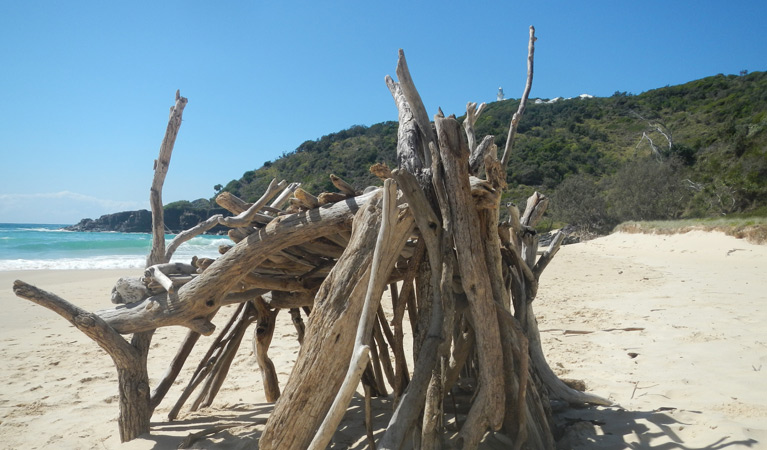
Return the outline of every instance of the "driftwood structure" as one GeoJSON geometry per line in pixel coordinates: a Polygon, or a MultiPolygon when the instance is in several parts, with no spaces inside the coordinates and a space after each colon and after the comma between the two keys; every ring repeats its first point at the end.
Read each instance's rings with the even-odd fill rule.
{"type": "Polygon", "coordinates": [[[537,193],[530,198],[522,215],[515,206],[508,207],[508,219],[499,220],[507,165],[532,82],[535,33],[531,26],[528,56],[528,79],[518,111],[513,117],[501,158],[491,136],[478,141],[473,127],[484,106],[470,103],[463,123],[439,113],[430,120],[409,72],[404,53],[400,50],[395,79],[385,77],[399,113],[398,168],[391,170],[381,163],[370,169],[383,180],[383,187],[359,191],[335,175],[329,175],[339,192],[313,195],[296,184],[273,181],[259,200],[250,204],[225,191],[216,200],[234,216],[215,216],[178,236],[166,246],[164,241],[161,192],[186,100],[177,93],[151,186],[154,238],[143,279],[120,279],[113,292],[114,308],[88,313],[58,296],[17,280],[14,293],[57,312],[98,343],[113,359],[119,376],[120,436],[124,442],[150,431],[150,417],[167,392],[200,336],[215,333],[211,320],[223,305],[240,304],[226,326],[221,330],[169,415],[172,421],[195,391],[199,391],[189,407],[195,409],[212,404],[249,325],[257,324],[254,346],[267,400],[275,403],[259,443],[260,449],[325,449],[361,382],[366,396],[393,395],[395,408],[384,434],[371,447],[395,449],[414,443],[417,448],[476,447],[489,430],[509,441],[511,448],[554,448],[550,402],[610,404],[605,399],[570,388],[557,378],[545,360],[533,308],[540,276],[563,242],[561,233],[540,253],[534,228],[545,210],[549,199],[537,193]],[[289,311],[302,346],[289,380],[281,390],[268,351],[279,309],[289,311]],[[151,391],[145,366],[153,329],[176,324],[190,330],[160,383],[151,391]],[[195,259],[188,264],[169,264],[170,257],[179,244],[219,224],[229,227],[234,245],[222,249],[216,260],[195,259]],[[448,397],[464,414],[457,437],[447,444],[443,404],[448,397]],[[414,335],[414,368],[405,359],[403,319],[407,312],[414,335]],[[381,299],[387,285],[391,292],[393,316],[385,316],[381,299]]]}

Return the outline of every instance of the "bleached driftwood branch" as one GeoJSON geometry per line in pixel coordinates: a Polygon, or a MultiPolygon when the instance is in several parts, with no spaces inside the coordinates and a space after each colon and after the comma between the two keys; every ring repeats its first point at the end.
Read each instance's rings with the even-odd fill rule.
{"type": "Polygon", "coordinates": [[[257,201],[246,210],[234,217],[222,217],[219,221],[220,224],[231,228],[238,227],[243,227],[250,226],[254,220],[257,213],[277,194],[287,187],[287,183],[284,179],[278,183],[276,179],[273,179],[268,186],[266,191],[258,201],[257,201]]]}
{"type": "Polygon", "coordinates": [[[388,261],[392,261],[400,249],[390,245],[397,222],[396,189],[396,184],[390,179],[384,183],[383,194],[382,219],[374,249],[370,276],[364,302],[355,337],[353,355],[345,378],[328,412],[309,446],[309,450],[321,450],[326,448],[333,434],[341,421],[370,357],[370,347],[378,306],[388,279],[386,267],[381,267],[388,261]]]}
{"type": "Polygon", "coordinates": [[[113,309],[98,311],[98,315],[117,331],[122,334],[134,333],[171,325],[182,325],[208,336],[213,330],[212,324],[198,318],[207,316],[221,305],[227,293],[255,267],[259,266],[269,256],[287,247],[305,242],[346,229],[354,214],[375,192],[310,211],[277,217],[266,227],[256,232],[237,244],[219,258],[201,274],[178,290],[178,301],[171,305],[164,294],[151,297],[136,304],[121,305],[113,309]]]}
{"type": "Polygon", "coordinates": [[[152,210],[152,236],[153,248],[148,256],[146,266],[167,262],[165,258],[165,238],[164,219],[162,199],[162,189],[168,170],[171,156],[177,135],[181,125],[183,112],[188,100],[181,96],[177,89],[175,104],[170,111],[170,116],[165,135],[161,145],[158,158],[154,163],[155,170],[150,192],[150,203],[152,210]]]}
{"type": "Polygon", "coordinates": [[[524,91],[517,111],[513,116],[511,121],[504,151],[501,161],[503,167],[507,167],[512,150],[518,124],[525,110],[532,84],[534,69],[534,62],[533,64],[536,37],[535,36],[535,28],[530,25],[529,32],[527,75],[527,79],[524,91]]]}

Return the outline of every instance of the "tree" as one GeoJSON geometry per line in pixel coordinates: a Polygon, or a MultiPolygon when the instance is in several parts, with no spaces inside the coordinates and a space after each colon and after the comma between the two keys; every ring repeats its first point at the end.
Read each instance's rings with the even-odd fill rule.
{"type": "Polygon", "coordinates": [[[684,212],[689,194],[672,161],[659,161],[649,158],[642,158],[628,162],[607,180],[606,197],[610,214],[619,222],[631,220],[635,221],[673,219],[679,218],[684,212]]]}
{"type": "Polygon", "coordinates": [[[598,179],[592,176],[580,174],[567,177],[559,186],[552,197],[553,212],[557,219],[591,232],[602,233],[609,232],[617,223],[615,219],[609,215],[604,193],[598,179]]]}

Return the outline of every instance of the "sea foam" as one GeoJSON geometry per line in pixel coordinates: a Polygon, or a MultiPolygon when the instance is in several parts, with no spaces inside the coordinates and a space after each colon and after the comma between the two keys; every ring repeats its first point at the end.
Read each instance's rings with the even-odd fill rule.
{"type": "MultiPolygon", "coordinates": [[[[135,233],[88,233],[61,231],[50,226],[31,224],[0,224],[0,271],[23,270],[83,270],[106,269],[139,269],[145,266],[146,257],[151,249],[151,235],[135,233]]],[[[178,247],[171,261],[190,263],[193,256],[211,258],[216,258],[220,256],[218,249],[222,245],[233,245],[227,237],[202,235],[194,238],[178,247]]],[[[166,234],[166,246],[174,236],[166,234]]]]}

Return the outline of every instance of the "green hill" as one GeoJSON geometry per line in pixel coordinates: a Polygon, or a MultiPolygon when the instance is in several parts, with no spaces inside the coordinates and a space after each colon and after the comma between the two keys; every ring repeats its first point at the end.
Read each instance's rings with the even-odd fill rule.
{"type": "MultiPolygon", "coordinates": [[[[642,220],[704,216],[752,210],[767,206],[767,72],[755,72],[745,75],[716,75],[684,84],[656,89],[637,95],[616,92],[612,97],[530,101],[518,129],[518,136],[509,166],[510,200],[520,202],[535,189],[554,197],[553,214],[560,220],[598,228],[625,220],[642,220]],[[585,208],[593,208],[602,219],[596,220],[572,217],[585,208]]],[[[396,168],[396,122],[385,122],[368,127],[355,126],[300,145],[296,150],[243,175],[240,179],[229,182],[223,189],[250,201],[257,199],[272,178],[301,181],[307,190],[316,194],[333,188],[327,175],[334,173],[359,188],[380,182],[367,172],[371,163],[382,162],[396,168]]],[[[489,104],[476,123],[477,136],[494,135],[499,148],[503,148],[511,116],[517,109],[518,99],[489,104]]]]}

